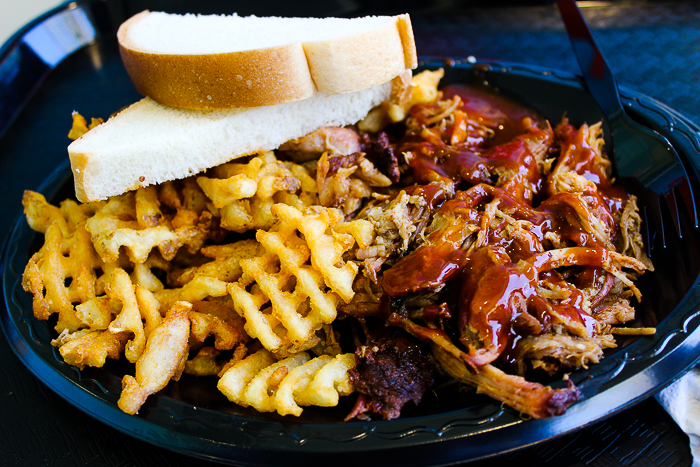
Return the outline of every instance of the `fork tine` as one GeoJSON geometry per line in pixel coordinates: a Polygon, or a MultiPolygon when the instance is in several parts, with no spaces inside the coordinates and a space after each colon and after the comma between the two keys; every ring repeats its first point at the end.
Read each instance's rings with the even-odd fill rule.
{"type": "Polygon", "coordinates": [[[692,228],[698,228],[699,222],[698,218],[697,207],[695,203],[695,199],[692,188],[690,184],[687,179],[677,187],[681,195],[687,210],[690,217],[691,225],[692,228]]]}
{"type": "MultiPolygon", "coordinates": [[[[674,227],[679,238],[683,237],[681,229],[680,220],[675,190],[671,189],[666,193],[663,196],[672,218],[674,227]]],[[[665,241],[664,243],[664,249],[665,247],[665,241]]]]}
{"type": "Polygon", "coordinates": [[[642,218],[642,226],[641,228],[644,241],[644,245],[646,248],[647,257],[652,258],[652,246],[653,242],[652,233],[650,229],[650,225],[648,211],[647,206],[642,205],[640,214],[642,218]]]}
{"type": "Polygon", "coordinates": [[[649,233],[656,230],[649,238],[650,244],[658,235],[662,248],[666,248],[666,239],[661,207],[664,202],[659,198],[664,198],[679,238],[682,238],[681,219],[678,202],[685,204],[693,229],[698,227],[698,215],[690,180],[681,159],[667,138],[651,128],[640,124],[631,119],[621,101],[617,86],[611,70],[591,33],[585,18],[574,0],[556,0],[576,58],[579,63],[586,88],[605,115],[612,132],[613,151],[612,156],[616,171],[621,178],[635,179],[644,191],[643,197],[647,208],[647,220],[653,219],[655,224],[647,223],[649,233]],[[675,192],[678,187],[679,195],[675,192]]]}
{"type": "Polygon", "coordinates": [[[648,243],[647,247],[648,251],[648,257],[652,257],[651,251],[653,247],[654,241],[657,237],[661,243],[661,249],[666,249],[666,243],[665,232],[661,210],[660,198],[656,197],[644,207],[646,220],[648,236],[648,243]],[[655,226],[656,230],[652,232],[651,225],[655,226]],[[650,217],[653,219],[653,223],[648,222],[650,217]]]}

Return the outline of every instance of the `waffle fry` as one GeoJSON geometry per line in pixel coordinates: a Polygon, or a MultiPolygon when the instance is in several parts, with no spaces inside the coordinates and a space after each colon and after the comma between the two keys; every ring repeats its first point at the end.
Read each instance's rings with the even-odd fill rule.
{"type": "Polygon", "coordinates": [[[303,410],[297,403],[294,396],[302,390],[309,384],[316,373],[332,360],[332,356],[322,355],[294,368],[280,383],[275,394],[274,400],[277,412],[283,415],[291,415],[300,416],[303,410]]]}
{"type": "Polygon", "coordinates": [[[234,173],[225,178],[220,179],[204,177],[198,177],[197,182],[207,196],[213,203],[216,208],[221,208],[230,203],[236,200],[253,197],[256,194],[257,188],[256,172],[260,170],[264,161],[260,158],[254,158],[249,164],[236,164],[232,163],[227,166],[234,173]]]}
{"type": "Polygon", "coordinates": [[[201,200],[192,202],[194,209],[180,208],[175,215],[166,216],[161,211],[154,187],[146,187],[124,195],[113,197],[86,222],[86,228],[90,233],[94,247],[105,263],[118,261],[122,246],[133,263],[144,263],[153,249],[156,247],[165,260],[171,260],[182,246],[186,246],[192,253],[198,251],[209,236],[212,225],[212,215],[208,212],[197,213],[196,209],[200,209],[201,200]]]}
{"type": "Polygon", "coordinates": [[[220,377],[224,375],[229,369],[237,364],[245,358],[248,351],[248,347],[242,343],[237,345],[230,360],[224,364],[217,374],[220,377]]]}
{"type": "Polygon", "coordinates": [[[115,270],[121,266],[116,262],[114,263],[108,263],[103,265],[102,270],[102,275],[97,278],[95,285],[96,291],[96,295],[100,296],[105,294],[105,289],[107,285],[112,282],[115,270]]]}
{"type": "Polygon", "coordinates": [[[24,290],[33,293],[33,312],[38,319],[45,320],[54,313],[58,313],[59,318],[55,328],[59,332],[65,330],[74,331],[83,326],[75,311],[73,303],[84,303],[95,297],[96,269],[101,268],[102,263],[96,254],[83,223],[77,225],[75,232],[67,236],[61,228],[61,222],[54,222],[45,229],[44,245],[29,260],[24,273],[22,283],[24,290]]]}
{"type": "Polygon", "coordinates": [[[86,366],[97,367],[101,367],[105,364],[106,358],[117,359],[123,354],[126,343],[130,335],[128,332],[113,333],[109,331],[88,331],[90,330],[79,331],[72,337],[65,334],[67,330],[58,339],[52,342],[53,345],[59,346],[59,351],[65,362],[82,370],[86,366]]]}
{"type": "Polygon", "coordinates": [[[247,386],[256,376],[259,372],[273,364],[276,360],[270,352],[265,349],[262,349],[238,362],[226,370],[217,383],[217,388],[231,401],[239,405],[243,405],[245,391],[247,386]]]}
{"type": "Polygon", "coordinates": [[[355,243],[351,236],[344,234],[327,235],[326,231],[331,225],[339,221],[341,214],[336,210],[323,208],[301,211],[289,206],[278,204],[273,209],[281,220],[268,232],[258,231],[256,237],[267,252],[261,256],[240,261],[244,275],[238,283],[229,284],[228,288],[237,310],[246,320],[246,330],[251,337],[257,337],[267,350],[278,351],[284,346],[293,346],[296,351],[309,349],[319,341],[313,334],[324,324],[332,322],[337,314],[336,307],[340,299],[348,301],[353,297],[352,282],[357,272],[357,267],[353,262],[344,263],[341,255],[355,243]],[[271,306],[262,309],[269,302],[271,306]],[[303,241],[298,234],[304,235],[303,241]]]}
{"type": "MultiPolygon", "coordinates": [[[[330,327],[341,294],[348,296],[343,280],[352,282],[358,268],[352,263],[343,263],[342,256],[354,243],[352,234],[363,240],[369,232],[360,225],[330,230],[342,217],[337,210],[321,208],[306,209],[297,195],[283,192],[296,207],[275,204],[270,198],[268,219],[281,218],[270,232],[259,232],[257,240],[244,240],[232,244],[205,246],[187,261],[204,264],[173,269],[172,262],[178,247],[163,248],[161,232],[190,227],[202,217],[183,206],[200,202],[195,194],[188,199],[182,186],[156,188],[151,187],[92,206],[66,201],[59,207],[51,206],[41,195],[27,194],[28,216],[37,230],[46,232],[46,245],[30,263],[24,281],[36,290],[44,290],[38,274],[45,255],[60,264],[65,258],[91,256],[92,266],[83,261],[80,265],[93,275],[78,281],[67,271],[71,284],[62,294],[46,293],[63,297],[64,314],[74,320],[54,342],[66,362],[79,368],[104,365],[106,358],[118,359],[123,355],[137,366],[136,376],[125,376],[119,406],[128,413],[136,413],[147,397],[184,372],[195,375],[233,374],[244,372],[246,384],[241,403],[266,411],[297,413],[311,400],[303,390],[312,382],[315,372],[335,361],[331,355],[315,360],[302,350],[339,351],[330,327]],[[248,337],[243,326],[254,330],[236,311],[235,297],[229,289],[245,282],[242,293],[262,296],[270,306],[261,313],[281,343],[277,353],[288,357],[278,364],[269,352],[244,359],[248,337]],[[295,367],[310,361],[314,365],[304,366],[304,379],[289,380],[282,388],[295,387],[282,404],[271,396],[295,367]],[[161,348],[164,342],[174,338],[185,321],[189,332],[186,341],[180,336],[171,352],[161,348]],[[159,309],[181,310],[187,308],[186,318],[162,318],[159,309]],[[188,362],[181,357],[183,341],[186,349],[199,348],[197,355],[188,362]],[[221,351],[236,349],[229,363],[217,361],[221,351]],[[153,269],[168,272],[168,286],[163,282],[153,269]],[[274,306],[281,307],[283,319],[273,316],[274,306]],[[160,206],[179,209],[174,215],[162,210],[160,206]],[[156,358],[165,361],[165,367],[155,364],[156,358]],[[97,252],[110,261],[104,264],[97,252]],[[214,346],[204,346],[212,337],[214,346]],[[127,256],[119,254],[123,246],[127,256]],[[103,270],[100,278],[94,270],[103,270]],[[324,256],[315,261],[314,254],[324,256]],[[327,335],[322,339],[322,327],[327,335]]],[[[314,182],[307,172],[288,164],[311,190],[314,182]]],[[[315,405],[333,405],[333,397],[319,398],[315,405]]],[[[264,194],[273,192],[276,185],[267,179],[264,194]]]]}
{"type": "Polygon", "coordinates": [[[127,344],[125,351],[125,355],[128,360],[133,363],[137,361],[141,356],[144,350],[146,343],[146,337],[141,314],[133,285],[127,273],[122,268],[117,268],[114,273],[114,279],[106,288],[106,292],[110,299],[118,301],[122,303],[122,309],[116,319],[110,323],[108,328],[111,333],[129,332],[134,335],[127,344]]]}
{"type": "Polygon", "coordinates": [[[182,183],[181,181],[166,181],[159,185],[158,198],[161,204],[172,210],[176,210],[179,208],[183,207],[183,201],[178,190],[178,185],[182,183]]]}
{"type": "MultiPolygon", "coordinates": [[[[336,318],[335,308],[344,294],[347,298],[346,281],[351,284],[358,267],[341,259],[354,242],[352,234],[363,240],[370,233],[360,225],[331,230],[343,217],[337,210],[318,207],[306,209],[298,195],[285,191],[278,194],[294,204],[274,206],[276,185],[268,179],[263,186],[263,194],[273,194],[269,201],[256,197],[252,205],[264,201],[270,206],[264,218],[276,220],[273,230],[258,232],[258,240],[245,240],[230,244],[191,248],[197,255],[185,256],[185,267],[174,268],[172,264],[179,247],[164,246],[162,239],[182,228],[190,228],[203,217],[183,206],[201,202],[190,182],[190,198],[185,193],[185,185],[145,189],[90,206],[65,201],[59,208],[51,205],[40,195],[27,195],[28,214],[37,230],[46,232],[46,247],[36,255],[51,255],[59,264],[64,257],[92,255],[92,266],[81,265],[93,274],[86,281],[70,280],[78,290],[64,293],[63,305],[74,321],[54,342],[66,362],[77,367],[103,366],[107,358],[119,359],[122,355],[136,364],[136,376],[125,376],[119,405],[126,413],[136,413],[147,397],[184,372],[194,375],[243,375],[244,387],[240,402],[264,411],[300,413],[300,405],[334,405],[332,396],[318,397],[315,403],[305,389],[335,360],[330,354],[314,360],[304,350],[340,352],[329,323],[336,318]],[[278,354],[288,357],[278,363],[268,350],[246,358],[247,329],[255,329],[236,312],[236,297],[230,290],[243,283],[242,293],[263,298],[261,315],[279,341],[278,354]],[[232,359],[226,364],[218,360],[221,351],[235,349],[232,359]],[[288,374],[301,365],[304,369],[303,375],[287,381],[288,374]],[[190,362],[185,361],[186,349],[200,349],[190,362]],[[274,397],[277,387],[284,388],[284,403],[274,397]],[[166,286],[154,269],[169,273],[166,286]],[[189,330],[186,340],[180,335],[183,325],[189,330]],[[172,309],[164,320],[158,310],[172,309]],[[163,348],[166,342],[173,341],[172,349],[163,348]],[[274,314],[276,306],[282,319],[274,314]],[[103,271],[99,278],[94,270],[103,271]],[[127,254],[119,254],[123,246],[127,254]]],[[[39,256],[29,266],[25,281],[39,291],[43,286],[36,271],[44,263],[39,256]]],[[[287,164],[290,173],[294,170],[309,190],[315,189],[315,182],[301,166],[287,164]]],[[[341,387],[335,398],[350,391],[324,376],[325,386],[341,387]]]]}
{"type": "Polygon", "coordinates": [[[314,375],[309,384],[302,388],[298,388],[300,393],[294,392],[293,394],[298,405],[306,406],[310,405],[328,407],[337,405],[339,400],[339,396],[343,396],[348,395],[355,391],[348,375],[348,371],[355,367],[355,354],[342,354],[337,356],[326,364],[314,375]]]}
{"type": "Polygon", "coordinates": [[[69,131],[68,137],[73,140],[77,139],[87,132],[91,129],[95,127],[104,122],[104,120],[100,118],[92,118],[89,126],[86,120],[82,115],[77,112],[73,112],[72,116],[73,122],[70,132],[69,131]]]}
{"type": "Polygon", "coordinates": [[[276,410],[275,396],[277,388],[290,371],[308,361],[310,357],[307,353],[303,352],[274,363],[261,371],[254,377],[246,387],[243,393],[242,399],[239,403],[244,406],[251,406],[260,412],[272,412],[276,410]]]}
{"type": "Polygon", "coordinates": [[[228,230],[240,233],[259,228],[266,228],[273,224],[274,220],[270,214],[270,210],[271,200],[262,200],[254,198],[251,200],[237,200],[232,202],[225,206],[220,210],[221,222],[222,227],[228,230]]]}
{"type": "Polygon", "coordinates": [[[167,313],[164,320],[151,334],[144,352],[136,362],[135,376],[125,375],[122,381],[122,391],[118,404],[121,410],[130,414],[136,414],[148,396],[162,389],[170,379],[178,379],[184,369],[187,356],[190,327],[188,313],[191,308],[191,304],[184,302],[177,302],[167,313]]]}
{"type": "Polygon", "coordinates": [[[438,97],[438,85],[444,74],[444,70],[440,69],[435,71],[425,71],[415,75],[411,79],[411,84],[407,89],[405,94],[395,101],[387,101],[371,110],[368,114],[362,121],[358,122],[358,128],[363,131],[371,132],[375,132],[379,131],[392,123],[399,122],[405,119],[410,108],[417,104],[433,102],[438,97]]]}
{"type": "Polygon", "coordinates": [[[315,179],[305,165],[296,164],[288,161],[282,162],[288,170],[292,173],[297,180],[299,180],[301,189],[299,193],[299,198],[303,201],[306,206],[316,204],[317,185],[315,179]]]}
{"type": "Polygon", "coordinates": [[[224,295],[220,297],[210,297],[203,301],[196,301],[192,302],[193,310],[202,313],[208,314],[230,323],[242,332],[244,320],[238,314],[235,310],[233,303],[229,295],[224,295]]]}
{"type": "Polygon", "coordinates": [[[277,412],[281,415],[301,415],[303,410],[300,406],[314,405],[328,407],[337,405],[340,395],[348,395],[354,391],[347,372],[356,365],[354,354],[343,354],[334,358],[326,355],[312,359],[308,353],[303,352],[276,362],[268,351],[263,349],[238,363],[223,374],[218,385],[219,390],[227,396],[229,400],[245,407],[250,406],[261,412],[277,412]]]}
{"type": "Polygon", "coordinates": [[[209,297],[219,297],[228,294],[227,283],[215,278],[204,276],[197,276],[181,288],[173,289],[166,289],[158,291],[154,294],[164,309],[168,309],[177,301],[186,301],[191,303],[203,300],[209,297]]]}
{"type": "MultiPolygon", "coordinates": [[[[303,235],[310,251],[310,258],[314,269],[320,271],[326,284],[346,302],[350,301],[353,295],[352,283],[359,267],[353,262],[344,262],[342,256],[352,246],[355,239],[350,235],[335,233],[329,236],[326,232],[329,227],[338,223],[342,220],[342,216],[337,210],[318,207],[314,209],[310,208],[303,212],[290,206],[279,204],[272,209],[280,219],[280,232],[296,229],[303,235]]],[[[263,233],[259,236],[275,241],[273,237],[263,233]]],[[[258,240],[265,246],[265,241],[258,240]]]]}
{"type": "Polygon", "coordinates": [[[203,347],[198,352],[195,357],[187,361],[185,365],[184,373],[195,376],[211,376],[218,375],[225,364],[217,362],[217,358],[221,353],[213,347],[203,347]]]}
{"type": "Polygon", "coordinates": [[[143,263],[138,263],[134,265],[133,270],[130,276],[133,283],[153,292],[164,289],[164,286],[161,280],[155,275],[147,264],[143,263]]]}
{"type": "Polygon", "coordinates": [[[117,304],[107,297],[96,297],[81,304],[76,305],[75,312],[78,319],[91,330],[106,330],[111,322],[113,315],[118,314],[120,310],[117,304]]]}
{"type": "Polygon", "coordinates": [[[360,249],[367,249],[376,237],[374,225],[370,221],[363,219],[356,219],[351,221],[337,224],[332,227],[335,232],[353,235],[352,236],[360,249]]]}
{"type": "Polygon", "coordinates": [[[240,233],[254,229],[269,229],[277,219],[270,210],[275,203],[282,202],[301,208],[316,203],[316,183],[304,166],[277,160],[272,151],[268,151],[252,159],[247,163],[230,163],[215,167],[210,172],[213,177],[202,176],[197,178],[197,182],[211,202],[212,212],[220,215],[222,228],[240,233]]]}
{"type": "Polygon", "coordinates": [[[252,240],[242,240],[231,244],[223,245],[213,245],[204,247],[199,251],[204,256],[214,260],[201,265],[173,271],[169,274],[168,283],[170,287],[182,287],[193,279],[198,276],[202,276],[214,278],[226,282],[233,282],[238,280],[242,274],[242,270],[240,266],[241,260],[256,256],[262,252],[258,241],[252,240]]]}
{"type": "Polygon", "coordinates": [[[141,188],[135,192],[135,206],[136,218],[139,228],[143,229],[158,226],[163,219],[163,214],[160,208],[160,203],[158,199],[158,193],[156,185],[152,185],[141,188]]]}
{"type": "Polygon", "coordinates": [[[45,233],[47,229],[52,223],[57,222],[62,233],[66,235],[71,233],[61,210],[57,207],[48,203],[43,195],[32,191],[26,190],[23,195],[22,203],[24,207],[24,211],[29,225],[32,229],[38,232],[45,233]]]}
{"type": "Polygon", "coordinates": [[[160,325],[162,321],[162,317],[160,313],[160,304],[152,293],[146,288],[140,286],[136,286],[135,291],[135,295],[141,315],[145,321],[144,328],[144,335],[148,338],[152,331],[160,325]]]}
{"type": "Polygon", "coordinates": [[[197,182],[216,208],[221,208],[233,201],[257,196],[262,199],[269,199],[278,191],[295,192],[301,187],[301,183],[287,167],[282,162],[277,160],[272,151],[266,151],[246,164],[236,163],[228,163],[217,167],[212,171],[217,178],[197,177],[197,182]]]}
{"type": "Polygon", "coordinates": [[[157,247],[163,257],[167,260],[173,258],[181,246],[186,245],[195,252],[203,243],[207,236],[208,223],[211,219],[210,215],[203,217],[202,221],[197,225],[186,226],[175,229],[161,226],[138,230],[136,224],[112,230],[112,222],[88,221],[88,229],[92,235],[94,244],[96,249],[105,262],[113,262],[118,260],[120,247],[125,247],[131,261],[138,263],[145,262],[152,249],[157,247]]]}
{"type": "Polygon", "coordinates": [[[241,327],[237,326],[238,321],[227,321],[212,314],[194,311],[190,311],[188,315],[191,325],[191,333],[190,342],[204,343],[207,337],[214,335],[215,341],[214,346],[216,350],[229,350],[235,347],[239,343],[249,339],[241,327]]]}

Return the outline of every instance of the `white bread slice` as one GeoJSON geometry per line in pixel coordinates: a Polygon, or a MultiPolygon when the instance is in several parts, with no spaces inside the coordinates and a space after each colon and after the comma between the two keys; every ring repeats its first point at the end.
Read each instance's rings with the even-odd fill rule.
{"type": "Polygon", "coordinates": [[[401,90],[404,81],[400,78],[353,93],[338,95],[327,95],[316,93],[307,99],[278,105],[243,109],[213,110],[194,110],[164,106],[147,97],[125,109],[70,144],[68,150],[75,181],[76,197],[83,203],[102,199],[144,186],[187,177],[235,158],[261,151],[275,149],[288,140],[298,138],[323,126],[341,126],[355,123],[366,116],[369,110],[401,90]]]}
{"type": "Polygon", "coordinates": [[[212,15],[180,15],[143,11],[128,20],[119,27],[118,36],[123,62],[137,90],[165,105],[197,109],[218,109],[272,105],[308,98],[316,91],[326,94],[340,94],[358,91],[391,80],[405,70],[417,67],[417,56],[409,15],[356,18],[300,18],[220,16],[212,15]]]}

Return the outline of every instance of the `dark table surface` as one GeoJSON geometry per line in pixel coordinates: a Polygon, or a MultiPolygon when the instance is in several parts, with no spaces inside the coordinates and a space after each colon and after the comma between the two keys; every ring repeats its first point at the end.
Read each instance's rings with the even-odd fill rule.
{"type": "MultiPolygon", "coordinates": [[[[419,55],[438,57],[472,57],[511,61],[576,72],[577,66],[555,6],[548,2],[516,6],[487,3],[490,7],[467,2],[387,2],[377,3],[340,1],[308,6],[304,2],[266,2],[265,12],[273,11],[278,15],[321,15],[341,11],[346,15],[410,12],[419,55]]],[[[171,452],[125,435],[82,413],[48,389],[25,368],[4,339],[0,337],[0,466],[99,466],[122,467],[160,465],[185,466],[212,465],[207,461],[171,452]]],[[[30,99],[23,103],[0,144],[0,185],[4,202],[0,206],[0,232],[6,233],[20,211],[21,191],[35,187],[65,158],[65,153],[46,152],[46,144],[70,127],[70,111],[78,109],[85,115],[103,115],[106,109],[115,110],[139,98],[117,59],[100,61],[100,57],[116,57],[116,41],[104,40],[76,52],[94,58],[80,61],[68,59],[51,70],[30,99]],[[94,83],[71,88],[71,75],[78,63],[88,63],[96,70],[94,83]],[[32,138],[14,137],[18,127],[31,130],[32,138]],[[118,92],[106,93],[101,78],[119,88],[118,92]],[[19,148],[31,157],[13,158],[7,156],[19,148]],[[55,105],[46,106],[46,101],[55,101],[55,105]]],[[[621,84],[667,104],[700,125],[700,3],[691,2],[580,2],[608,61],[621,84]]],[[[687,437],[653,398],[579,432],[474,465],[500,465],[506,462],[526,466],[630,465],[637,466],[663,466],[690,465],[692,461],[687,437]]],[[[161,9],[174,12],[198,11],[188,1],[162,2],[161,9]]],[[[242,14],[261,14],[259,5],[244,4],[224,8],[242,14]]],[[[126,14],[140,11],[142,2],[132,1],[126,14]]],[[[147,4],[153,10],[160,3],[152,1],[147,4]]]]}

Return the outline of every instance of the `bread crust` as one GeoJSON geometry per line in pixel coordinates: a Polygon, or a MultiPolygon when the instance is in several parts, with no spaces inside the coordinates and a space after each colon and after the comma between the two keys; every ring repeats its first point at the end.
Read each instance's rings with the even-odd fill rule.
{"type": "Polygon", "coordinates": [[[415,64],[406,65],[405,49],[398,25],[398,17],[395,22],[364,33],[327,41],[307,42],[303,44],[311,74],[318,90],[326,94],[342,94],[373,86],[391,80],[407,68],[415,68],[415,64]]]}
{"type": "Polygon", "coordinates": [[[86,202],[83,200],[96,200],[99,196],[92,192],[86,184],[86,180],[90,177],[85,173],[85,169],[88,165],[91,157],[91,155],[87,153],[75,153],[70,156],[71,166],[74,177],[74,183],[76,198],[82,202],[86,202]]]}
{"type": "Polygon", "coordinates": [[[122,60],[131,79],[138,91],[165,105],[194,109],[253,107],[271,105],[305,99],[313,94],[315,87],[308,69],[304,52],[300,43],[261,49],[237,52],[201,55],[157,54],[141,50],[128,39],[128,29],[146,16],[150,11],[144,11],[129,19],[119,28],[118,37],[122,60]]]}
{"type": "Polygon", "coordinates": [[[392,79],[404,71],[417,67],[417,59],[409,15],[394,16],[394,21],[370,31],[333,40],[290,44],[283,46],[217,54],[160,54],[141,49],[128,39],[128,29],[145,18],[150,12],[144,11],[127,20],[118,30],[121,57],[137,91],[165,105],[193,109],[212,109],[245,108],[272,105],[307,99],[317,90],[326,94],[343,94],[365,89],[392,79]]]}
{"type": "Polygon", "coordinates": [[[404,14],[397,17],[397,26],[401,39],[404,51],[405,65],[405,69],[415,69],[417,66],[417,54],[410,16],[408,14],[404,14]]]}

